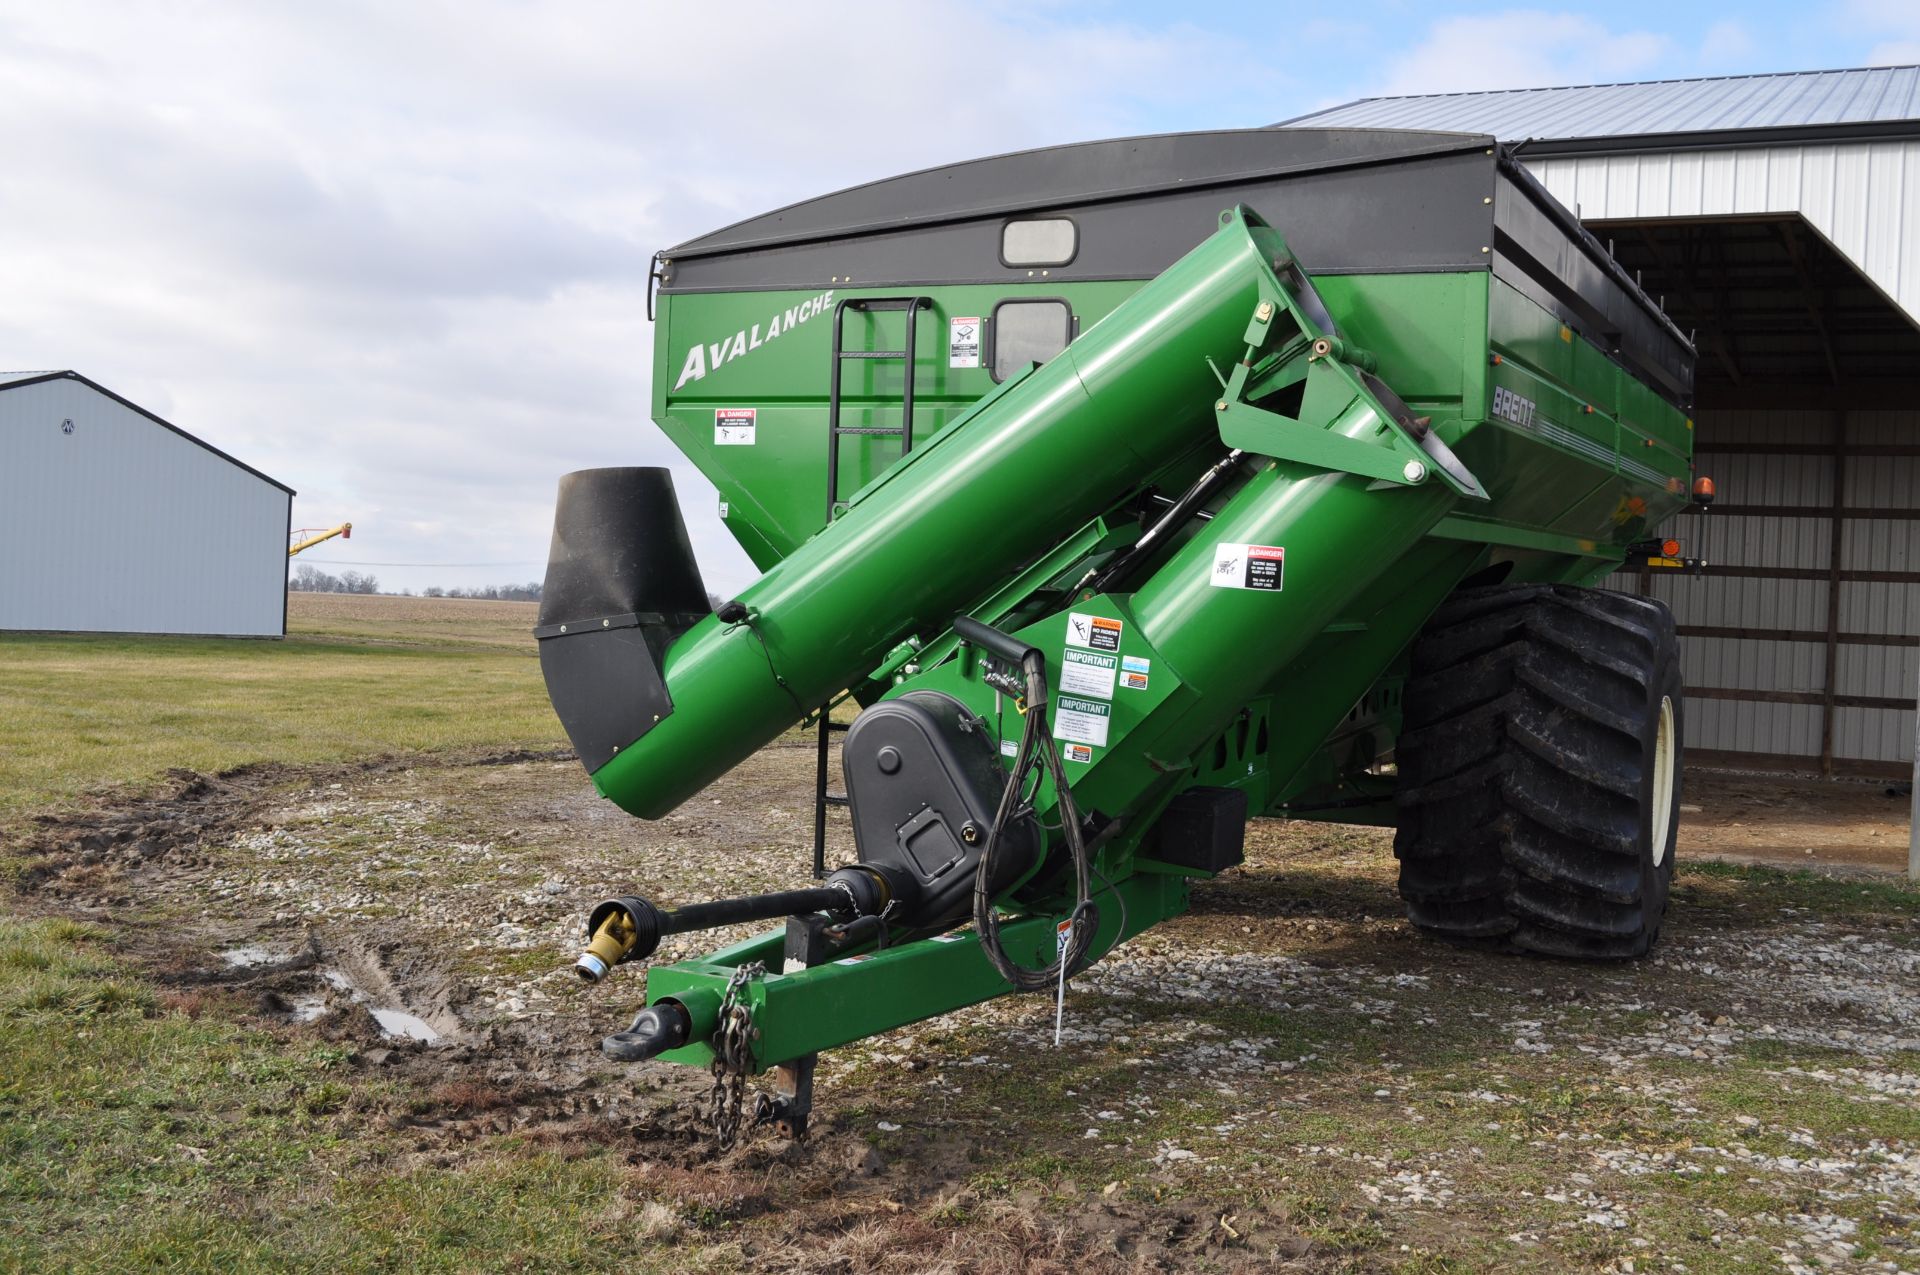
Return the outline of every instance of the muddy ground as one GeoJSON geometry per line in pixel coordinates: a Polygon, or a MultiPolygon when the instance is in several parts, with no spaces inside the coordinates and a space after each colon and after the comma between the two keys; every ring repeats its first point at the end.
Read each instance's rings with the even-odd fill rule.
{"type": "MultiPolygon", "coordinates": [[[[1709,874],[1679,879],[1664,945],[1645,963],[1599,968],[1457,950],[1409,933],[1393,895],[1389,837],[1372,829],[1259,823],[1244,867],[1196,888],[1193,912],[1138,939],[1075,982],[1058,1050],[1050,1000],[1009,999],[901,1030],[823,1060],[815,1135],[798,1146],[764,1133],[724,1156],[713,1149],[698,1111],[709,1079],[684,1067],[611,1065],[596,1048],[643,1000],[634,973],[590,989],[567,972],[585,911],[608,893],[637,889],[666,902],[795,885],[805,877],[813,753],[797,739],[769,748],[666,821],[639,823],[596,797],[570,758],[524,754],[321,769],[253,767],[218,778],[178,773],[158,795],[40,822],[26,906],[112,922],[179,1005],[344,1043],[361,1074],[414,1083],[428,1102],[352,1102],[339,1116],[400,1162],[448,1164],[510,1146],[619,1150],[631,1167],[633,1219],[693,1267],[826,1270],[1217,1269],[1910,1269],[1920,1262],[1920,923],[1912,906],[1838,884],[1802,891],[1709,874]]],[[[1689,793],[1704,834],[1730,839],[1740,791],[1723,783],[1689,793]]],[[[663,961],[745,935],[742,931],[669,942],[663,961]]],[[[833,859],[851,851],[841,823],[833,859]]]]}

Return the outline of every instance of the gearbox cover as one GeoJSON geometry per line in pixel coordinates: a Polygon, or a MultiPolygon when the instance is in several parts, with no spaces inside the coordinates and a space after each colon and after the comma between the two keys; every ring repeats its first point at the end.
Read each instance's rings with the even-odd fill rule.
{"type": "MultiPolygon", "coordinates": [[[[913,926],[945,926],[971,914],[974,879],[1008,775],[985,728],[957,699],[934,691],[913,691],[865,709],[850,727],[843,750],[843,766],[860,862],[897,867],[909,873],[920,887],[915,914],[903,920],[913,926]]],[[[1011,820],[1000,839],[992,888],[996,894],[1019,880],[1033,864],[1040,837],[1031,815],[1011,820]]]]}

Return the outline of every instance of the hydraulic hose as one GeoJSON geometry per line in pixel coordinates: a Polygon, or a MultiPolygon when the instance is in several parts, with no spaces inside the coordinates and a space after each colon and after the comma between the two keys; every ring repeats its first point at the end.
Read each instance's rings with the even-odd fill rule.
{"type": "MultiPolygon", "coordinates": [[[[1048,692],[1042,655],[1037,649],[1025,648],[1021,662],[1027,686],[1024,728],[1016,757],[975,873],[974,920],[982,948],[995,968],[1018,991],[1052,991],[1062,976],[1063,961],[1069,974],[1082,969],[1098,923],[1098,913],[1091,900],[1091,864],[1080,821],[1054,741],[1047,729],[1048,692]],[[1048,965],[1035,969],[1019,965],[1004,951],[990,885],[995,878],[996,853],[1002,834],[1014,819],[1030,814],[1031,807],[1021,794],[1035,765],[1043,766],[1054,784],[1062,828],[1074,867],[1076,892],[1068,941],[1048,965]]],[[[956,632],[991,651],[1003,652],[1007,649],[956,624],[956,632]]],[[[1015,640],[988,628],[986,633],[1008,644],[1015,640]]],[[[969,620],[973,629],[987,628],[969,620]]]]}

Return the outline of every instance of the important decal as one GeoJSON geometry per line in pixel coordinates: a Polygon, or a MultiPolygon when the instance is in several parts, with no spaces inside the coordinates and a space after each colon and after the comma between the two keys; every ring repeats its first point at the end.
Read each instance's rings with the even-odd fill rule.
{"type": "Polygon", "coordinates": [[[1237,543],[1219,543],[1216,548],[1210,582],[1213,586],[1265,591],[1279,591],[1283,588],[1285,547],[1237,543]]]}
{"type": "Polygon", "coordinates": [[[1053,734],[1055,738],[1102,747],[1107,746],[1111,709],[1110,705],[1094,700],[1064,695],[1058,695],[1055,700],[1056,710],[1053,734]]]}
{"type": "Polygon", "coordinates": [[[1069,645],[1097,650],[1117,652],[1124,627],[1121,621],[1084,613],[1072,612],[1068,618],[1066,640],[1069,645]]]}
{"type": "Polygon", "coordinates": [[[716,408],[714,414],[714,445],[753,445],[756,440],[757,408],[716,408]]]}
{"type": "Polygon", "coordinates": [[[764,325],[756,323],[714,343],[695,342],[686,354],[681,372],[673,387],[676,392],[690,382],[701,380],[712,371],[759,348],[830,308],[833,303],[833,291],[827,291],[773,314],[764,325]]]}
{"type": "Polygon", "coordinates": [[[1133,690],[1146,690],[1149,686],[1151,667],[1151,661],[1147,658],[1128,656],[1122,658],[1120,685],[1126,689],[1133,690]]]}
{"type": "Polygon", "coordinates": [[[981,367],[981,350],[982,318],[977,316],[967,317],[955,317],[950,320],[949,367],[956,369],[981,367]]]}
{"type": "Polygon", "coordinates": [[[1069,648],[1064,651],[1058,688],[1065,693],[1108,699],[1113,697],[1119,662],[1119,657],[1089,650],[1085,651],[1069,648]]]}

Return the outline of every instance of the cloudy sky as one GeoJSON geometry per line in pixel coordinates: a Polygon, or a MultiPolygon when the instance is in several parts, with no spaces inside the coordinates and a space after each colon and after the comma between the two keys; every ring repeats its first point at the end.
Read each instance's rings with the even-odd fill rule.
{"type": "Polygon", "coordinates": [[[1258,125],[1364,95],[1920,62],[1920,5],[1908,0],[1682,5],[1621,1],[1564,8],[1503,9],[1434,1],[1301,7],[1338,15],[1297,22],[1272,2],[1176,6],[1124,3],[707,0],[703,3],[180,3],[0,2],[0,369],[75,368],[297,488],[296,526],[354,521],[355,539],[309,555],[314,562],[376,573],[385,588],[498,583],[541,576],[556,477],[572,468],[672,463],[710,588],[737,590],[753,573],[713,515],[712,493],[647,420],[652,334],[643,303],[652,251],[796,199],[914,168],[1018,148],[1132,133],[1258,125]]]}

